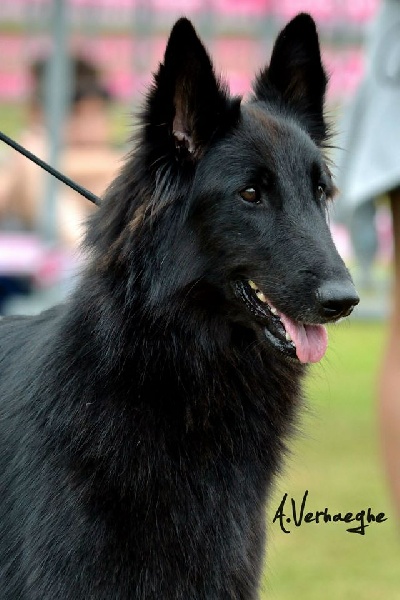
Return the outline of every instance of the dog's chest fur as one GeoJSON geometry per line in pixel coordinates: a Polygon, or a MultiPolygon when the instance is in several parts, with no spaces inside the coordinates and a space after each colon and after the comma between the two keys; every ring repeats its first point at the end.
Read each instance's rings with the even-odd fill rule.
{"type": "MultiPolygon", "coordinates": [[[[22,433],[20,421],[6,433],[9,448],[24,443],[25,453],[13,478],[14,492],[4,500],[11,510],[4,518],[24,522],[31,540],[21,553],[29,552],[31,573],[33,563],[37,579],[26,572],[30,597],[59,597],[67,600],[79,598],[134,598],[255,598],[263,553],[266,491],[278,467],[283,448],[283,439],[291,423],[298,396],[298,376],[293,378],[293,370],[278,361],[275,369],[263,352],[249,354],[246,336],[201,358],[198,341],[187,339],[185,359],[166,349],[162,357],[158,355],[159,343],[153,339],[153,354],[148,354],[145,378],[143,346],[150,342],[137,336],[131,358],[118,357],[99,368],[96,338],[89,339],[96,324],[89,322],[79,328],[64,316],[54,314],[51,339],[43,339],[42,320],[30,321],[31,344],[34,337],[45,355],[35,367],[41,375],[31,387],[26,419],[30,424],[29,432],[22,433]],[[15,496],[32,496],[36,498],[31,514],[17,504],[15,496]],[[42,553],[45,545],[58,550],[43,562],[42,553]],[[197,362],[195,370],[186,363],[196,350],[197,362]],[[37,472],[34,482],[26,480],[26,472],[37,472]],[[64,340],[63,332],[70,329],[76,333],[64,340]],[[52,573],[61,567],[62,577],[54,578],[52,573]],[[51,512],[54,520],[46,522],[46,513],[51,512]],[[210,368],[214,378],[205,377],[210,368]]],[[[3,339],[16,343],[25,324],[23,319],[12,326],[3,325],[3,339]]],[[[17,385],[24,387],[32,376],[28,367],[17,385]]],[[[17,597],[18,580],[6,595],[7,600],[17,597]]],[[[163,337],[163,344],[173,348],[174,340],[163,337]]],[[[8,544],[12,535],[11,527],[1,544],[8,544]]]]}

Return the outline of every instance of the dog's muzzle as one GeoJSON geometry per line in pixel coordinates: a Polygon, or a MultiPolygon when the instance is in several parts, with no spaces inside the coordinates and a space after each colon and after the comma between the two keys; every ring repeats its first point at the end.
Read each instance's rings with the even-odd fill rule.
{"type": "Polygon", "coordinates": [[[236,281],[233,285],[235,296],[245,305],[255,321],[263,328],[266,340],[276,349],[288,357],[297,359],[303,363],[318,362],[325,354],[328,342],[327,331],[323,324],[348,316],[359,302],[359,298],[351,281],[329,281],[320,286],[315,293],[315,312],[319,316],[314,315],[313,323],[294,320],[274,306],[255,282],[249,281],[236,281]]]}

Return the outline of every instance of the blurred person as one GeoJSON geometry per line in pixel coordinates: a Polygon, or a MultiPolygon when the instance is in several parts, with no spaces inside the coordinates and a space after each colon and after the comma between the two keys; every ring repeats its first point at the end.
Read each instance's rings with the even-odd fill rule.
{"type": "Polygon", "coordinates": [[[350,233],[351,241],[357,264],[360,270],[357,283],[360,289],[368,291],[374,289],[373,266],[374,262],[377,255],[379,244],[376,222],[376,212],[377,212],[375,200],[372,199],[364,202],[355,208],[348,225],[350,233]]]}
{"type": "MultiPolygon", "coordinates": [[[[98,84],[94,82],[78,87],[72,101],[72,108],[65,127],[65,146],[61,161],[61,169],[71,178],[98,196],[102,195],[117,173],[122,155],[111,143],[111,123],[108,110],[110,98],[107,92],[98,84]]],[[[59,211],[59,229],[62,241],[70,247],[76,247],[82,238],[84,225],[87,217],[95,208],[87,199],[64,185],[60,194],[59,211]]]]}
{"type": "MultiPolygon", "coordinates": [[[[116,174],[120,154],[111,144],[111,126],[108,109],[111,99],[109,93],[99,84],[97,70],[89,63],[80,58],[72,60],[73,84],[70,109],[67,116],[63,134],[64,141],[60,163],[60,170],[97,195],[101,195],[116,174]]],[[[0,194],[0,224],[2,228],[30,231],[35,229],[44,191],[44,179],[47,175],[36,165],[18,153],[13,151],[3,165],[1,173],[0,194]]],[[[34,90],[28,106],[28,126],[20,137],[20,143],[46,161],[47,155],[47,139],[43,101],[43,84],[46,65],[45,61],[40,61],[32,67],[34,90]]],[[[92,208],[90,202],[60,183],[59,191],[60,201],[58,202],[59,214],[58,225],[60,240],[73,248],[79,240],[81,224],[92,208]]]]}
{"type": "MultiPolygon", "coordinates": [[[[61,171],[97,195],[101,196],[118,171],[120,154],[111,144],[111,124],[109,116],[110,95],[100,83],[96,69],[84,59],[72,59],[73,85],[70,108],[63,129],[63,144],[59,167],[61,171]]],[[[45,178],[49,176],[39,167],[19,153],[12,151],[3,163],[0,173],[0,231],[36,232],[45,189],[45,178]]],[[[44,109],[43,95],[46,61],[39,61],[32,66],[33,91],[27,109],[27,126],[20,136],[20,143],[42,159],[47,160],[48,148],[44,109]]],[[[94,206],[86,199],[60,182],[58,189],[57,218],[58,239],[70,251],[77,247],[82,236],[84,223],[94,206]]],[[[2,300],[11,294],[28,292],[26,277],[3,275],[0,279],[0,313],[2,300]]]]}
{"type": "Polygon", "coordinates": [[[347,130],[347,143],[338,174],[338,183],[341,194],[338,211],[352,220],[353,234],[355,225],[359,237],[361,222],[365,228],[363,234],[370,237],[374,210],[371,204],[375,198],[384,194],[389,197],[393,223],[394,251],[394,278],[392,312],[390,317],[388,337],[379,378],[379,417],[381,440],[385,465],[397,515],[400,523],[400,0],[386,0],[381,3],[380,10],[373,25],[367,45],[367,66],[365,76],[356,96],[347,130]],[[365,225],[366,216],[370,221],[365,225]]]}

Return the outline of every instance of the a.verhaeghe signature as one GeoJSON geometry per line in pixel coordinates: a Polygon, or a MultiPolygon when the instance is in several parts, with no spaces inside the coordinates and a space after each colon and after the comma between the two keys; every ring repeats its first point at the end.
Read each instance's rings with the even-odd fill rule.
{"type": "Polygon", "coordinates": [[[327,506],[321,510],[311,511],[306,509],[306,505],[309,492],[307,489],[304,493],[300,506],[299,507],[293,496],[288,503],[288,493],[285,493],[276,511],[272,523],[278,522],[282,531],[287,534],[291,532],[293,525],[298,528],[304,523],[324,524],[329,523],[342,522],[346,524],[355,524],[345,529],[351,533],[357,533],[361,535],[365,535],[365,529],[373,523],[379,524],[387,520],[387,518],[384,512],[374,513],[371,508],[367,508],[354,512],[341,511],[337,512],[330,511],[327,506]]]}

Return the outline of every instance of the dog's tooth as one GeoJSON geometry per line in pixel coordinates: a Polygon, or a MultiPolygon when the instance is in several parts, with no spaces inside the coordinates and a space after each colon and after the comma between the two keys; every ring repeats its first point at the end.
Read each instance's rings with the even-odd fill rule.
{"type": "Polygon", "coordinates": [[[248,280],[248,282],[250,286],[253,290],[258,290],[258,286],[251,280],[248,280]]]}
{"type": "Polygon", "coordinates": [[[262,292],[258,290],[257,292],[256,290],[256,294],[260,301],[264,303],[267,303],[267,300],[265,296],[262,292]]]}
{"type": "Polygon", "coordinates": [[[277,310],[275,307],[271,306],[270,309],[272,313],[272,314],[276,315],[278,311],[277,310]]]}
{"type": "Polygon", "coordinates": [[[287,341],[292,341],[292,339],[289,333],[287,332],[286,331],[285,337],[287,341]]]}

